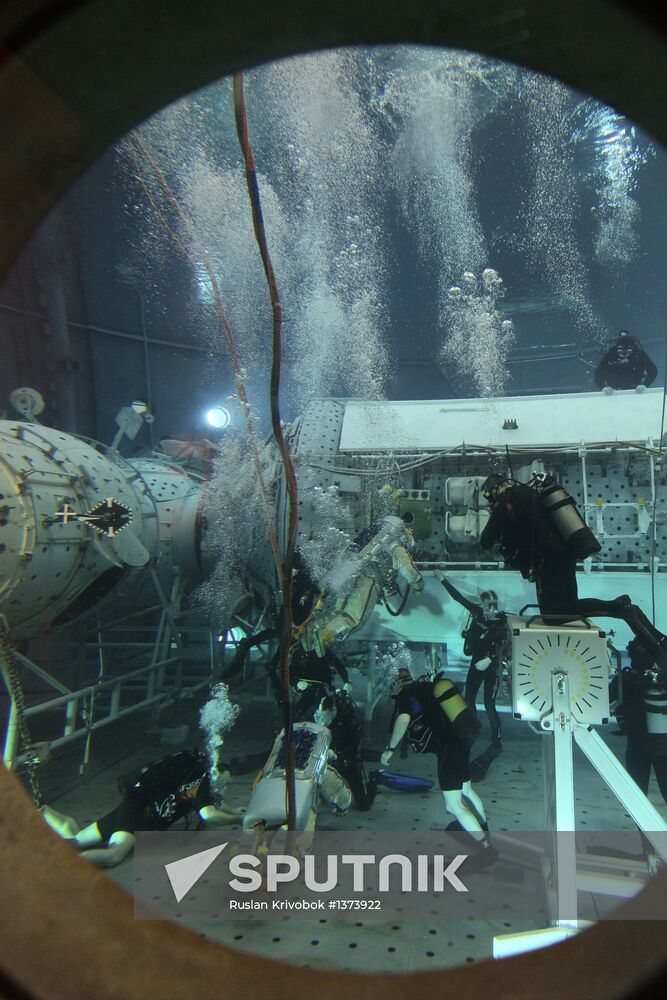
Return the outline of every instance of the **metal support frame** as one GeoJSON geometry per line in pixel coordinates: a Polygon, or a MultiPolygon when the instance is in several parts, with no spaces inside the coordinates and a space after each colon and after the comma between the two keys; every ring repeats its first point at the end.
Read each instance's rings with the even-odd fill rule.
{"type": "MultiPolygon", "coordinates": [[[[51,749],[85,737],[82,769],[88,761],[92,733],[119,719],[149,707],[155,721],[160,711],[179,697],[183,689],[183,645],[176,619],[180,608],[181,582],[178,574],[174,580],[169,598],[165,595],[155,570],[151,568],[150,575],[160,603],[149,611],[160,609],[159,623],[144,626],[152,633],[150,640],[139,642],[118,642],[108,639],[108,628],[121,628],[128,620],[137,618],[136,610],[107,624],[95,617],[95,640],[91,647],[97,650],[97,676],[95,681],[72,690],[48,672],[21,654],[16,654],[23,667],[34,674],[55,691],[57,695],[25,709],[24,716],[30,718],[63,710],[61,735],[48,742],[51,749]],[[113,675],[107,653],[116,648],[129,648],[146,651],[147,661],[137,668],[113,675]],[[107,694],[104,705],[100,705],[100,696],[107,694]],[[174,642],[176,646],[176,655],[171,655],[174,642]]],[[[3,678],[10,697],[4,740],[3,763],[10,770],[16,764],[19,734],[17,714],[8,680],[3,669],[3,678]]],[[[188,693],[209,687],[214,665],[214,646],[209,629],[208,646],[210,669],[208,678],[188,685],[188,693]]],[[[144,627],[135,624],[124,628],[144,631],[144,627]]],[[[83,649],[89,645],[84,638],[83,649]]]]}
{"type": "MultiPolygon", "coordinates": [[[[0,660],[0,668],[5,686],[9,696],[9,703],[3,751],[3,761],[6,767],[10,769],[14,766],[19,740],[19,729],[16,705],[12,693],[12,688],[4,665],[0,660]]],[[[27,657],[17,651],[15,655],[23,667],[33,673],[48,685],[52,687],[62,695],[66,695],[71,693],[69,688],[27,657]]]]}
{"type": "Polygon", "coordinates": [[[661,860],[667,863],[667,824],[592,726],[579,723],[572,718],[568,668],[564,665],[551,673],[552,707],[540,721],[543,731],[545,819],[555,818],[553,866],[550,872],[544,863],[545,874],[551,875],[556,916],[553,926],[535,931],[494,937],[494,957],[498,958],[542,947],[558,942],[587,926],[589,922],[578,919],[577,893],[585,892],[624,898],[635,896],[651,873],[649,863],[640,865],[609,858],[578,857],[574,833],[576,829],[573,754],[573,740],[651,844],[661,860]]]}
{"type": "Polygon", "coordinates": [[[63,745],[88,734],[90,730],[95,731],[116,720],[169,697],[168,693],[159,692],[150,696],[150,686],[157,672],[178,664],[178,658],[170,658],[109,679],[100,683],[93,684],[26,709],[25,715],[30,718],[65,707],[68,732],[64,732],[63,736],[51,741],[51,747],[63,745]],[[106,712],[101,711],[97,719],[93,720],[90,727],[86,725],[71,725],[71,716],[78,717],[81,703],[95,695],[99,696],[104,691],[109,691],[111,695],[109,706],[106,712]],[[146,684],[145,697],[121,709],[123,688],[132,690],[136,694],[136,686],[132,683],[141,680],[146,684]]]}
{"type": "Polygon", "coordinates": [[[79,770],[81,776],[89,762],[93,728],[96,697],[99,689],[105,678],[105,654],[99,614],[96,614],[96,626],[98,657],[98,671],[97,684],[92,688],[87,702],[83,700],[82,715],[87,730],[87,734],[84,743],[83,755],[79,770]]]}
{"type": "Polygon", "coordinates": [[[627,810],[636,824],[652,845],[663,862],[667,862],[667,824],[627,772],[620,762],[593,728],[573,725],[573,734],[577,744],[623,807],[627,810]]]}
{"type": "MultiPolygon", "coordinates": [[[[553,743],[547,735],[544,746],[545,758],[552,757],[552,768],[545,766],[545,812],[556,816],[554,890],[557,912],[556,927],[571,927],[577,930],[581,922],[577,919],[577,894],[584,891],[623,897],[634,896],[643,884],[643,880],[588,870],[583,872],[578,865],[575,838],[558,836],[565,832],[576,832],[573,759],[573,739],[608,787],[627,811],[663,861],[667,861],[667,824],[592,726],[581,725],[572,719],[570,708],[569,677],[566,669],[554,671],[552,678],[553,710],[543,721],[543,729],[553,731],[553,743]],[[548,778],[550,769],[554,777],[551,789],[548,778]]],[[[643,875],[650,874],[645,864],[643,875]]],[[[593,868],[586,859],[586,868],[593,868]]],[[[623,871],[628,867],[624,860],[623,871]]]]}
{"type": "Polygon", "coordinates": [[[557,912],[557,926],[576,926],[577,916],[576,851],[574,837],[559,837],[560,832],[575,832],[574,776],[572,742],[572,722],[570,716],[570,704],[569,681],[567,670],[552,675],[554,789],[555,795],[555,872],[557,912]]]}
{"type": "MultiPolygon", "coordinates": [[[[224,637],[225,648],[231,636],[231,644],[235,650],[239,647],[236,639],[231,634],[234,628],[240,628],[247,637],[251,637],[262,631],[264,627],[267,610],[264,606],[259,609],[259,615],[255,621],[250,620],[251,615],[246,618],[237,612],[233,614],[232,623],[227,630],[224,637]]],[[[269,661],[271,654],[271,639],[267,638],[262,642],[257,644],[244,659],[242,671],[242,684],[236,689],[242,691],[253,683],[254,677],[248,673],[249,667],[253,659],[253,652],[260,655],[259,663],[269,661]]],[[[271,702],[275,700],[270,678],[267,673],[264,700],[271,702]]],[[[256,606],[252,604],[251,610],[256,606]]]]}
{"type": "MultiPolygon", "coordinates": [[[[579,724],[571,718],[568,674],[566,668],[554,672],[552,679],[553,709],[552,718],[544,719],[543,728],[548,729],[553,725],[553,746],[549,746],[549,737],[545,738],[545,753],[553,753],[554,797],[556,828],[557,832],[575,831],[573,752],[572,738],[619,802],[629,814],[663,861],[667,861],[667,824],[592,726],[579,724]]],[[[561,913],[576,914],[576,896],[572,897],[572,887],[579,884],[569,879],[571,873],[576,875],[576,852],[574,838],[559,838],[557,843],[558,897],[559,923],[571,924],[572,917],[559,918],[561,913]]],[[[549,789],[545,786],[545,803],[549,812],[549,789]]]]}
{"type": "MultiPolygon", "coordinates": [[[[120,708],[122,687],[132,680],[167,664],[163,663],[144,667],[126,674],[72,691],[68,690],[56,697],[27,708],[24,713],[26,718],[30,718],[64,708],[63,735],[49,742],[51,748],[69,743],[122,717],[146,706],[149,702],[145,699],[123,709],[120,708]],[[78,724],[81,704],[103,690],[111,690],[110,706],[107,714],[93,721],[90,726],[78,724]]],[[[7,768],[11,769],[15,763],[18,737],[15,703],[11,699],[5,735],[3,761],[7,768]]],[[[171,663],[176,661],[165,661],[171,663]]]]}
{"type": "Polygon", "coordinates": [[[71,689],[20,652],[16,651],[15,655],[21,664],[37,676],[62,694],[68,693],[71,689]]]}
{"type": "Polygon", "coordinates": [[[13,766],[17,751],[19,740],[19,735],[18,714],[15,702],[12,693],[12,689],[4,663],[0,659],[0,669],[5,687],[9,695],[9,703],[3,752],[3,762],[10,770],[13,766]]]}

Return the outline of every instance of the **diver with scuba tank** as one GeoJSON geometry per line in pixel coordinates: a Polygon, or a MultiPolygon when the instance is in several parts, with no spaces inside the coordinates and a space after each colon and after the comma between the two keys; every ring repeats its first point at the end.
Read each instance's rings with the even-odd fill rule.
{"type": "Polygon", "coordinates": [[[465,685],[465,699],[471,710],[476,714],[476,702],[479,689],[483,686],[484,705],[491,732],[490,745],[470,763],[471,780],[478,781],[484,778],[494,758],[502,752],[501,724],[495,703],[498,692],[503,663],[503,655],[507,632],[507,616],[498,610],[498,597],[492,589],[481,593],[479,604],[467,598],[446,578],[442,578],[441,583],[451,597],[465,608],[470,613],[470,620],[463,634],[465,654],[471,657],[465,685]]]}
{"type": "Polygon", "coordinates": [[[446,677],[439,676],[434,679],[414,680],[407,668],[399,668],[392,684],[392,695],[395,705],[389,742],[381,756],[381,767],[387,767],[395,751],[405,737],[414,752],[435,754],[437,761],[438,780],[446,811],[452,820],[447,830],[465,831],[470,839],[471,864],[478,868],[494,863],[499,854],[490,842],[487,818],[483,802],[471,785],[469,754],[480,726],[479,721],[464,699],[455,683],[446,677]]]}
{"type": "Polygon", "coordinates": [[[581,517],[572,498],[551,476],[535,475],[529,485],[513,481],[499,474],[492,474],[482,485],[482,492],[492,511],[480,539],[482,549],[497,548],[510,568],[519,570],[524,578],[536,583],[537,601],[542,619],[556,625],[584,617],[609,617],[623,620],[650,651],[663,674],[667,679],[667,637],[654,626],[627,594],[610,601],[579,597],[576,576],[576,561],[587,558],[600,551],[601,546],[581,517]]]}
{"type": "Polygon", "coordinates": [[[625,766],[628,773],[644,794],[648,794],[650,775],[653,770],[663,800],[667,803],[667,691],[664,684],[659,682],[652,656],[637,638],[633,638],[627,645],[630,663],[615,680],[622,709],[623,729],[627,736],[625,766]]]}

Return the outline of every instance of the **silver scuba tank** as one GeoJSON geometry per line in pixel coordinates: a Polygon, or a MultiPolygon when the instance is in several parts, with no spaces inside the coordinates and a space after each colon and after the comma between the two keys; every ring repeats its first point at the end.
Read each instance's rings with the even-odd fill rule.
{"type": "Polygon", "coordinates": [[[661,756],[667,754],[667,692],[663,687],[652,683],[644,693],[644,703],[646,715],[647,737],[647,747],[651,756],[661,756]]]}
{"type": "Polygon", "coordinates": [[[542,506],[570,552],[578,559],[584,559],[600,551],[602,547],[591,530],[583,520],[572,497],[565,491],[563,487],[549,476],[535,476],[533,485],[539,494],[542,506]]]}

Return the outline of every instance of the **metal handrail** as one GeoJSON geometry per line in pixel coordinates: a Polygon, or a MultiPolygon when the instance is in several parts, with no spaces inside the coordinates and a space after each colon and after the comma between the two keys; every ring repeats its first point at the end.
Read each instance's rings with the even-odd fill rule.
{"type": "Polygon", "coordinates": [[[54,699],[34,705],[25,710],[24,715],[29,716],[36,715],[48,710],[52,710],[73,701],[77,701],[89,694],[98,693],[104,689],[118,687],[125,681],[180,661],[180,657],[172,657],[152,664],[148,664],[134,671],[119,675],[99,683],[92,684],[54,699]]]}

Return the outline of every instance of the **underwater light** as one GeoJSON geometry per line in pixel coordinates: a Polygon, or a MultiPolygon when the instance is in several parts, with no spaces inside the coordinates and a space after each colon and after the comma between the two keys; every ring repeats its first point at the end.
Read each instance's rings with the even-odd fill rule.
{"type": "Polygon", "coordinates": [[[216,429],[224,429],[229,426],[231,419],[229,411],[224,406],[216,406],[209,409],[206,413],[206,420],[209,425],[216,429]]]}
{"type": "Polygon", "coordinates": [[[218,635],[217,639],[218,643],[225,643],[226,648],[236,648],[241,640],[247,638],[247,634],[242,628],[232,627],[226,633],[218,635]]]}

